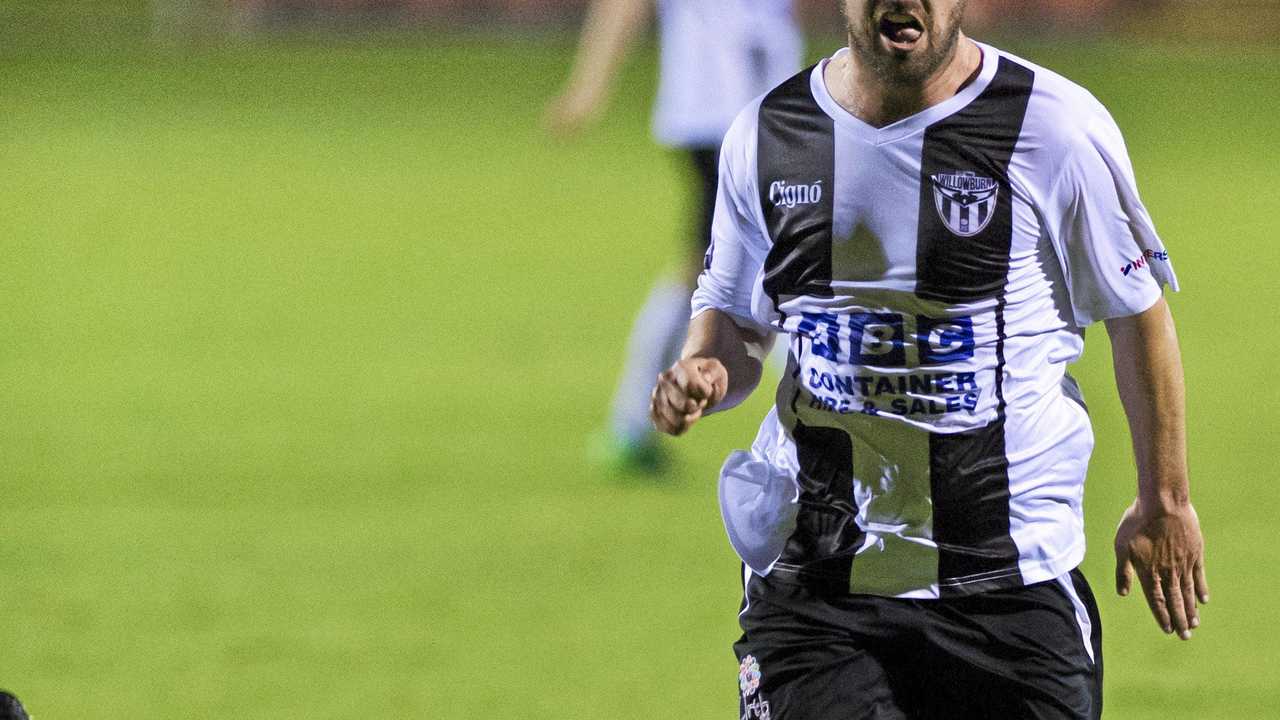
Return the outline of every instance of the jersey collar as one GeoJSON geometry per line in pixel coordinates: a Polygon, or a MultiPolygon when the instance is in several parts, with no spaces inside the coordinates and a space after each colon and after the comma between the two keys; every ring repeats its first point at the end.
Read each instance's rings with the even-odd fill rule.
{"type": "Polygon", "coordinates": [[[998,50],[982,43],[976,43],[981,48],[983,56],[981,69],[977,78],[958,93],[947,100],[881,128],[877,128],[854,116],[838,104],[828,91],[824,78],[825,68],[830,61],[849,51],[847,47],[842,48],[829,58],[823,59],[813,70],[810,80],[812,94],[820,108],[840,126],[866,142],[876,145],[891,143],[913,135],[966,107],[984,91],[995,76],[998,66],[998,50]]]}

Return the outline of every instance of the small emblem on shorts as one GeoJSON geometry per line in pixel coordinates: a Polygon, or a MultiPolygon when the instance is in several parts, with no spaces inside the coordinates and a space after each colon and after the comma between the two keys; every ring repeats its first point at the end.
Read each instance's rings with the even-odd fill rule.
{"type": "Polygon", "coordinates": [[[762,695],[752,698],[759,690],[761,679],[761,672],[759,662],[751,655],[747,655],[741,661],[739,669],[739,684],[742,700],[743,713],[740,720],[770,720],[771,716],[770,705],[762,695]]]}
{"type": "Polygon", "coordinates": [[[741,693],[745,697],[749,697],[757,692],[760,684],[761,676],[760,667],[758,661],[751,655],[746,655],[741,662],[739,672],[739,685],[741,693]]]}
{"type": "Polygon", "coordinates": [[[999,184],[993,179],[976,175],[973,171],[942,173],[931,176],[936,206],[939,216],[951,232],[962,237],[973,237],[987,227],[994,216],[998,200],[999,184]]]}
{"type": "Polygon", "coordinates": [[[771,720],[771,713],[769,703],[759,696],[749,703],[744,699],[744,713],[739,720],[771,720]]]}

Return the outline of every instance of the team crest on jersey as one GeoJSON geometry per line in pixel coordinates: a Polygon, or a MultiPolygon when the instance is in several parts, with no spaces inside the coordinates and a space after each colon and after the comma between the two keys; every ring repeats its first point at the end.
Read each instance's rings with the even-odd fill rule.
{"type": "Polygon", "coordinates": [[[937,211],[942,220],[951,232],[961,237],[973,237],[987,227],[994,215],[998,200],[999,185],[995,180],[966,171],[962,172],[936,174],[931,177],[937,211]]]}

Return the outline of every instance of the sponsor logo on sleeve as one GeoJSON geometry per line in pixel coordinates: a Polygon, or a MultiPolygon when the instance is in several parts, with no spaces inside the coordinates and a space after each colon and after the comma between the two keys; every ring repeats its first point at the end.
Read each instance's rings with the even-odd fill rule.
{"type": "Polygon", "coordinates": [[[1165,251],[1158,251],[1147,249],[1143,254],[1121,267],[1121,272],[1124,276],[1128,276],[1137,270],[1145,267],[1152,261],[1168,262],[1169,258],[1169,254],[1165,251]]]}
{"type": "Polygon", "coordinates": [[[937,212],[945,225],[954,234],[961,237],[971,237],[981,232],[988,226],[994,216],[998,200],[999,184],[994,180],[966,170],[965,172],[940,173],[931,176],[937,212]]]}

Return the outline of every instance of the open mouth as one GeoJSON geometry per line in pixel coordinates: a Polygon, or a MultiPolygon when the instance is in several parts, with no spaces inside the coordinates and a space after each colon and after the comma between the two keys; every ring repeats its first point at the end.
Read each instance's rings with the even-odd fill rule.
{"type": "Polygon", "coordinates": [[[895,49],[910,50],[923,36],[924,26],[913,14],[892,12],[883,15],[880,20],[878,28],[881,35],[887,40],[889,45],[895,49]]]}

